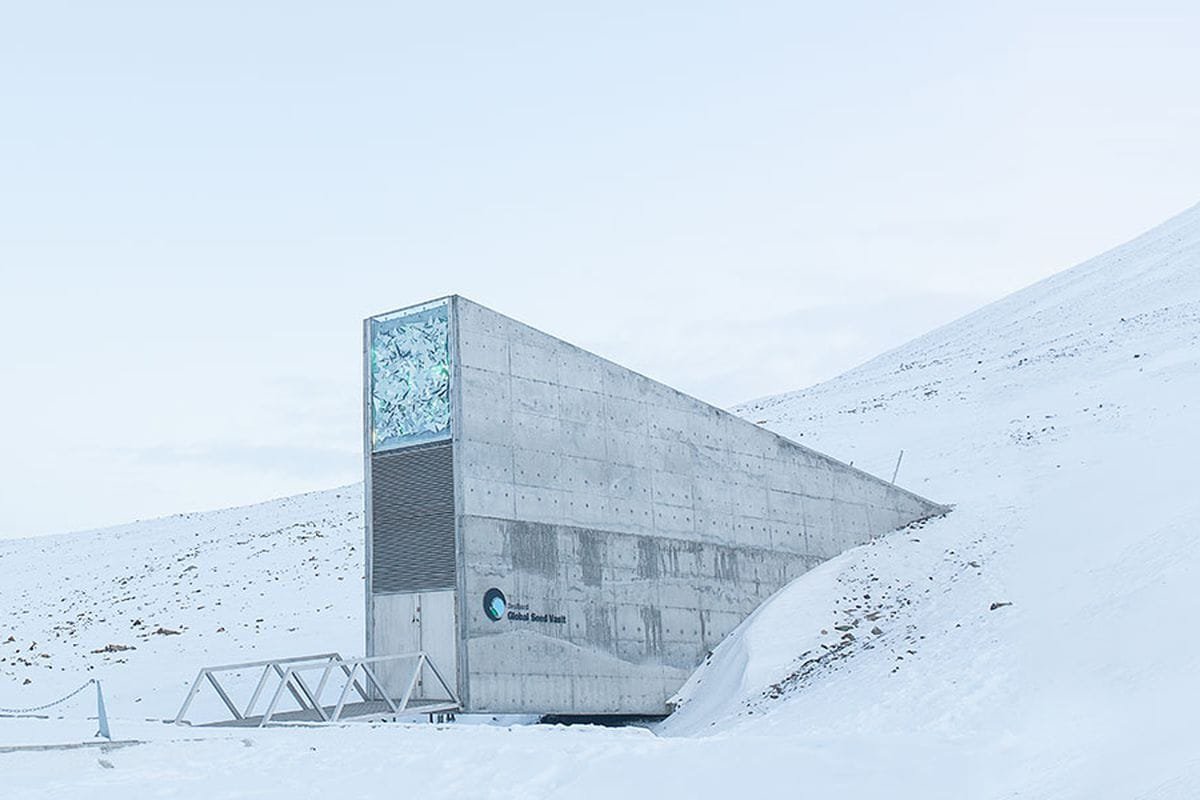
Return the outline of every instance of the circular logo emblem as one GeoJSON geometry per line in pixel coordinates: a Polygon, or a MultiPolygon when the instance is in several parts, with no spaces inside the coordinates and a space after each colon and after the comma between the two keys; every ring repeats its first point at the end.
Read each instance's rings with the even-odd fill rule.
{"type": "Polygon", "coordinates": [[[498,621],[504,617],[506,606],[506,598],[502,591],[497,588],[491,588],[485,594],[483,598],[483,606],[486,616],[493,621],[498,621]]]}

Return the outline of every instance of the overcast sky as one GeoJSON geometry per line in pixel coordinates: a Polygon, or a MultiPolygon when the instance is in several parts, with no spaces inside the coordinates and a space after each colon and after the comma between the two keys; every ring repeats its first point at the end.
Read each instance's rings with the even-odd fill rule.
{"type": "Polygon", "coordinates": [[[360,480],[360,319],[449,292],[466,296],[720,405],[808,386],[1018,288],[1115,245],[1200,200],[1200,13],[1194,3],[1018,2],[995,3],[607,2],[600,3],[110,2],[34,2],[0,6],[0,537],[69,530],[265,499],[360,480]]]}

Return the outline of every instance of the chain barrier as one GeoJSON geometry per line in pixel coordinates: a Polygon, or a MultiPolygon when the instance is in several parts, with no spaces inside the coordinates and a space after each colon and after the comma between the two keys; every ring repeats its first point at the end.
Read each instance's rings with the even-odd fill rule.
{"type": "Polygon", "coordinates": [[[0,714],[26,714],[44,710],[63,703],[77,695],[88,687],[96,683],[96,679],[92,679],[63,697],[46,704],[29,708],[20,709],[0,708],[0,714]]]}

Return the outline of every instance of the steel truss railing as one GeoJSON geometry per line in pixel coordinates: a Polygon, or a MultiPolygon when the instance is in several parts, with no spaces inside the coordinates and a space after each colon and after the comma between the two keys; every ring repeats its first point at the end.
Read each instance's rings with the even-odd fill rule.
{"type": "Polygon", "coordinates": [[[460,707],[456,695],[426,653],[421,651],[413,653],[344,659],[336,652],[201,668],[175,718],[174,724],[190,724],[186,718],[189,707],[207,681],[233,717],[214,724],[267,725],[278,715],[318,722],[338,722],[348,711],[350,716],[381,714],[399,715],[452,711],[460,707]],[[234,702],[219,676],[259,669],[263,670],[246,705],[241,708],[234,702]],[[376,674],[378,666],[411,661],[411,675],[400,684],[406,687],[398,699],[386,690],[376,674]],[[426,666],[444,691],[445,699],[414,701],[413,695],[426,666]],[[273,675],[278,681],[261,716],[254,712],[273,675]],[[300,716],[279,709],[285,689],[300,708],[300,716]],[[335,701],[330,704],[322,700],[332,678],[333,686],[342,685],[335,701]],[[322,671],[315,690],[303,674],[322,671]],[[358,696],[358,701],[351,701],[351,690],[358,696]]]}

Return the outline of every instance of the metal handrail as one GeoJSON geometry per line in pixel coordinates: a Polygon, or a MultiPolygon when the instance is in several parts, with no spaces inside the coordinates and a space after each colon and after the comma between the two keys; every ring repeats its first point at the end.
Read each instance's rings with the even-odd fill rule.
{"type": "Polygon", "coordinates": [[[285,688],[303,711],[313,711],[320,722],[337,722],[342,718],[352,688],[365,704],[373,701],[366,687],[371,687],[392,714],[397,715],[407,710],[424,667],[428,667],[447,696],[440,708],[458,708],[459,700],[425,651],[412,653],[344,659],[336,652],[208,667],[200,670],[173,722],[183,725],[187,711],[206,680],[211,685],[236,722],[253,724],[254,710],[273,672],[279,679],[268,704],[257,724],[261,727],[270,723],[276,714],[285,688]],[[264,669],[244,710],[236,705],[220,681],[218,674],[260,668],[264,669]],[[414,660],[412,674],[398,703],[390,696],[372,667],[384,663],[414,660]],[[335,703],[327,708],[322,699],[331,677],[338,669],[344,674],[345,680],[335,703]],[[301,673],[322,669],[315,691],[301,673]]]}
{"type": "MultiPolygon", "coordinates": [[[[199,671],[173,723],[181,724],[187,711],[205,680],[211,684],[214,690],[236,720],[242,720],[251,715],[252,711],[271,672],[275,671],[282,679],[283,675],[282,665],[309,662],[328,662],[341,660],[340,654],[336,652],[237,663],[204,668],[199,671]],[[263,673],[250,700],[244,711],[239,710],[217,678],[216,673],[234,672],[257,668],[264,667],[263,673]]],[[[289,687],[295,700],[303,706],[304,702],[294,687],[289,687]]]]}

